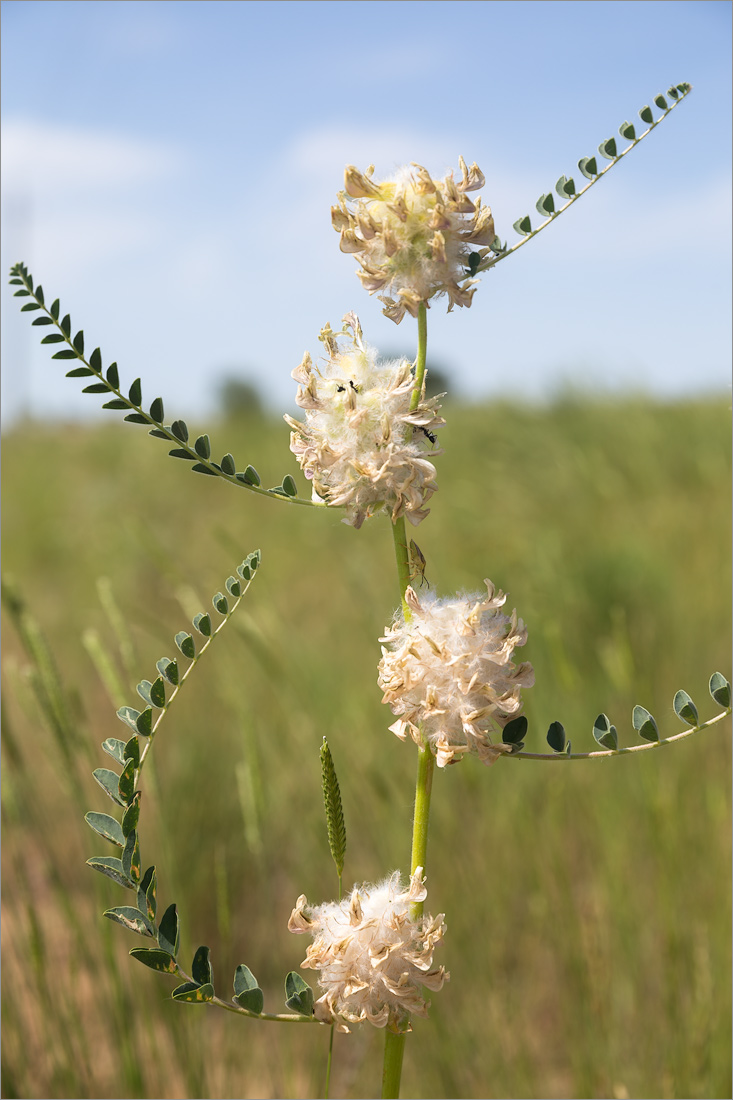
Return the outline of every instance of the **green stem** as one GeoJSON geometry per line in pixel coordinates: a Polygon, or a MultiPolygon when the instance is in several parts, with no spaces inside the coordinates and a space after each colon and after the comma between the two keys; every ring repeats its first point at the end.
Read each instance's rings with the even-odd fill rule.
{"type": "Polygon", "coordinates": [[[329,1100],[330,1080],[332,1062],[334,1038],[335,1024],[331,1024],[326,1076],[326,1080],[324,1092],[324,1096],[325,1100],[329,1100]]]}
{"type": "Polygon", "coordinates": [[[399,1096],[402,1066],[406,1032],[397,1033],[390,1031],[388,1027],[385,1033],[385,1051],[382,1084],[382,1100],[397,1100],[399,1096]]]}
{"type": "Polygon", "coordinates": [[[407,543],[405,519],[403,515],[392,524],[392,531],[394,540],[400,595],[405,621],[409,620],[410,612],[405,600],[405,592],[410,583],[411,578],[409,552],[407,543]]]}
{"type": "Polygon", "coordinates": [[[427,306],[423,301],[418,308],[417,320],[418,326],[418,346],[415,367],[415,383],[410,404],[410,411],[415,411],[420,401],[426,365],[427,339],[427,306]]]}
{"type": "MultiPolygon", "coordinates": [[[[413,822],[413,829],[411,859],[411,875],[419,867],[425,869],[427,848],[432,781],[435,763],[435,757],[429,745],[423,744],[418,751],[418,764],[413,822]]],[[[416,902],[411,906],[410,914],[413,921],[423,915],[423,902],[416,902]]]]}
{"type": "MultiPolygon", "coordinates": [[[[413,824],[411,863],[411,875],[419,865],[425,869],[428,833],[430,802],[435,758],[428,745],[421,745],[418,751],[418,766],[413,824]]],[[[398,1098],[406,1034],[405,1030],[396,1033],[388,1027],[385,1032],[385,1043],[382,1091],[382,1098],[398,1098]]],[[[411,613],[405,599],[405,592],[411,581],[410,562],[404,516],[393,522],[393,534],[400,593],[405,621],[409,621],[411,613]]],[[[427,338],[427,306],[422,302],[418,310],[418,345],[415,363],[415,382],[410,404],[411,412],[420,403],[426,366],[427,338]]],[[[419,919],[423,912],[423,903],[414,903],[410,911],[411,919],[419,919]]]]}

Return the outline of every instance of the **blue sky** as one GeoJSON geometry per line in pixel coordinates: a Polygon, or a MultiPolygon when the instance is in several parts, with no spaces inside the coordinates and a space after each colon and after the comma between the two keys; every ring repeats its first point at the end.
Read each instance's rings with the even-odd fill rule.
{"type": "MultiPolygon", "coordinates": [[[[542,235],[484,277],[471,309],[447,314],[440,300],[430,309],[429,348],[462,396],[546,397],[568,382],[605,391],[634,388],[669,396],[724,390],[730,383],[730,4],[725,0],[444,1],[235,0],[7,0],[2,4],[3,266],[21,258],[108,361],[116,358],[124,381],[141,374],[147,396],[163,395],[169,415],[211,414],[218,380],[232,374],[255,382],[274,409],[294,412],[291,372],[307,349],[318,354],[317,331],[352,309],[360,314],[367,340],[386,352],[413,355],[415,333],[410,317],[396,328],[356,281],[354,259],[341,253],[328,216],[347,163],[376,164],[377,176],[413,160],[440,176],[462,156],[481,165],[499,236],[514,242],[512,226],[562,174],[578,176],[577,163],[669,84],[689,80],[694,92],[647,140],[542,235]]],[[[77,417],[99,413],[100,402],[64,376],[5,288],[3,296],[3,391],[5,423],[20,415],[77,417]]]]}

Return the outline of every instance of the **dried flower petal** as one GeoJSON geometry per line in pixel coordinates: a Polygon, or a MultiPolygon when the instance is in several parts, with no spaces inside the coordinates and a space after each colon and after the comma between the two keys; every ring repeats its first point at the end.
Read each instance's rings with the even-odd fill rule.
{"type": "Polygon", "coordinates": [[[419,601],[412,587],[407,589],[406,600],[412,616],[406,621],[400,611],[384,635],[378,682],[384,693],[383,699],[399,719],[389,728],[403,740],[408,732],[419,745],[425,737],[436,755],[439,768],[455,762],[468,752],[475,754],[483,763],[490,764],[512,748],[508,744],[492,742],[491,733],[500,734],[507,722],[518,715],[521,708],[520,689],[534,684],[534,673],[529,662],[515,666],[511,660],[514,648],[526,642],[527,630],[513,611],[510,618],[499,611],[507,598],[487,580],[488,597],[477,594],[441,599],[428,592],[419,601]]]}
{"type": "MultiPolygon", "coordinates": [[[[304,422],[285,416],[292,430],[290,446],[308,479],[312,480],[314,497],[346,508],[346,522],[359,528],[367,517],[387,510],[393,521],[403,514],[415,525],[428,514],[427,501],[436,489],[436,469],[425,456],[427,446],[434,440],[434,431],[444,425],[436,398],[426,398],[424,390],[416,408],[410,409],[415,378],[408,360],[378,362],[376,352],[364,343],[359,319],[352,312],[344,317],[345,331],[336,334],[327,325],[319,336],[330,357],[321,369],[315,368],[308,353],[292,375],[299,384],[296,402],[307,414],[304,422]],[[351,346],[340,347],[346,336],[351,346]]],[[[431,457],[441,452],[432,449],[431,457]]]]}
{"type": "Polygon", "coordinates": [[[305,896],[300,896],[289,920],[289,931],[296,933],[308,932],[315,937],[301,966],[320,971],[319,986],[325,991],[315,1005],[315,1017],[326,1022],[334,1021],[339,1031],[349,1031],[348,1025],[367,1020],[375,1026],[408,1027],[408,1014],[427,1015],[428,1004],[422,999],[421,986],[437,991],[449,977],[442,966],[433,968],[433,950],[442,944],[445,931],[444,916],[410,918],[410,906],[426,898],[422,868],[418,866],[406,890],[397,871],[378,884],[354,887],[347,899],[310,907],[305,896]]]}
{"type": "Polygon", "coordinates": [[[465,278],[469,270],[469,257],[476,246],[490,246],[495,237],[494,223],[490,208],[470,199],[465,192],[483,187],[485,180],[477,164],[468,167],[460,156],[461,181],[456,183],[451,172],[441,181],[434,181],[425,168],[416,164],[401,168],[393,177],[376,183],[372,178],[373,166],[364,175],[352,164],[345,169],[345,190],[339,194],[339,206],[332,208],[332,224],[340,234],[341,251],[355,254],[361,267],[357,274],[365,289],[371,294],[383,290],[390,292],[383,298],[385,315],[399,324],[406,311],[415,317],[419,306],[435,296],[448,295],[450,311],[454,305],[470,306],[475,289],[475,280],[465,278]]]}

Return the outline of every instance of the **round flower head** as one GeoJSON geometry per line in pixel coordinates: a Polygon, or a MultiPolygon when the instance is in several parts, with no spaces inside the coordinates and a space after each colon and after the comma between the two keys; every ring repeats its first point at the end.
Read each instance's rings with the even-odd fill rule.
{"type": "Polygon", "coordinates": [[[520,689],[534,684],[534,674],[530,663],[512,664],[513,647],[526,643],[527,630],[513,611],[510,618],[499,611],[507,598],[487,580],[488,595],[474,594],[442,599],[429,592],[420,600],[409,586],[405,596],[412,617],[406,622],[400,611],[384,635],[378,682],[393,713],[401,717],[389,728],[404,741],[408,732],[419,745],[424,737],[431,746],[440,768],[460,760],[469,751],[484,763],[491,764],[503,753],[511,751],[511,744],[492,743],[491,733],[500,735],[507,722],[521,710],[520,689]]]}
{"type": "Polygon", "coordinates": [[[414,381],[411,364],[406,360],[378,363],[376,351],[364,343],[358,318],[352,313],[345,315],[345,331],[336,335],[327,324],[319,336],[330,356],[322,368],[315,367],[308,352],[292,376],[300,383],[295,402],[307,413],[305,423],[284,416],[292,429],[290,446],[307,477],[313,481],[313,496],[333,506],[346,506],[346,522],[358,528],[368,516],[387,510],[393,521],[403,514],[415,525],[429,513],[425,504],[436,489],[436,469],[424,454],[435,438],[432,432],[446,423],[438,414],[437,398],[425,398],[424,386],[418,406],[410,410],[414,381]]]}
{"type": "Polygon", "coordinates": [[[304,894],[300,896],[287,926],[294,933],[310,932],[314,937],[302,966],[320,971],[319,985],[325,992],[315,1004],[315,1017],[326,1022],[335,1022],[339,1031],[349,1031],[348,1025],[366,1020],[378,1027],[404,1028],[410,1013],[426,1016],[428,1007],[421,994],[422,985],[436,992],[449,977],[442,966],[433,969],[433,950],[442,944],[445,928],[442,913],[436,919],[426,915],[413,921],[409,914],[410,905],[426,898],[422,869],[418,866],[406,890],[401,883],[399,871],[394,873],[379,884],[354,887],[348,899],[310,907],[304,894]]]}
{"type": "MultiPolygon", "coordinates": [[[[465,280],[472,267],[469,258],[476,246],[490,246],[496,237],[491,209],[483,206],[479,197],[473,202],[466,193],[484,186],[485,178],[475,163],[469,169],[461,156],[459,160],[462,177],[457,183],[450,171],[441,182],[433,180],[425,168],[414,163],[399,170],[394,177],[377,182],[372,179],[373,165],[364,174],[352,165],[345,170],[345,190],[339,194],[339,205],[332,208],[332,224],[340,234],[340,250],[356,255],[362,270],[356,273],[369,293],[388,290],[394,297],[380,296],[385,314],[398,324],[406,311],[416,317],[420,305],[434,296],[445,294],[449,299],[449,311],[455,306],[470,306],[475,289],[475,280],[465,280]]],[[[478,253],[482,259],[489,249],[485,248],[478,253]]]]}

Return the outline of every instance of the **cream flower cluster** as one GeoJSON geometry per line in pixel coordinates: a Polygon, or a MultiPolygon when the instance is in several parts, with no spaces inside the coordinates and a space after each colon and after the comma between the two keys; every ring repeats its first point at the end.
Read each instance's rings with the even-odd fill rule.
{"type": "Polygon", "coordinates": [[[308,352],[292,375],[299,384],[296,402],[306,413],[305,423],[284,416],[292,430],[290,446],[307,478],[313,481],[313,497],[346,508],[346,522],[358,528],[366,518],[387,509],[393,522],[403,514],[415,525],[429,513],[425,504],[437,487],[435,466],[423,455],[434,439],[433,431],[444,425],[436,398],[425,398],[424,386],[418,406],[410,408],[414,382],[411,364],[406,360],[378,363],[376,351],[365,344],[358,318],[352,312],[344,317],[345,331],[336,335],[328,325],[319,336],[328,351],[328,361],[320,369],[314,366],[308,352]],[[345,337],[349,343],[344,349],[339,344],[345,337]]]}
{"type": "Polygon", "coordinates": [[[433,952],[443,941],[445,927],[442,914],[435,918],[426,915],[414,921],[409,914],[410,906],[426,898],[422,868],[418,866],[407,889],[401,884],[399,871],[394,873],[379,884],[354,887],[350,896],[344,900],[310,907],[304,894],[300,896],[287,926],[294,933],[310,932],[314,937],[301,966],[319,971],[319,985],[325,992],[315,1004],[315,1017],[326,1022],[335,1021],[338,1031],[349,1031],[348,1025],[368,1021],[378,1027],[405,1028],[408,1013],[426,1016],[428,1006],[421,996],[421,985],[437,992],[449,976],[442,966],[433,969],[433,952]]]}
{"type": "Polygon", "coordinates": [[[477,594],[441,599],[429,592],[419,600],[411,587],[405,596],[411,615],[406,622],[400,611],[384,635],[378,682],[393,713],[401,717],[389,728],[404,741],[408,732],[419,745],[423,735],[431,745],[439,767],[458,761],[469,751],[484,763],[491,764],[503,753],[511,751],[511,745],[492,742],[491,733],[500,734],[507,722],[521,711],[520,688],[533,686],[534,674],[530,663],[512,664],[513,649],[527,641],[527,630],[514,611],[510,618],[499,611],[507,598],[487,580],[488,597],[477,594]]]}
{"type": "Polygon", "coordinates": [[[475,162],[469,169],[461,156],[459,160],[462,178],[457,182],[450,171],[442,181],[434,181],[424,167],[414,164],[401,168],[394,177],[377,182],[372,179],[373,165],[364,174],[352,165],[345,170],[345,190],[339,194],[339,205],[332,208],[332,224],[340,234],[340,250],[356,255],[362,270],[356,273],[368,292],[389,291],[394,297],[380,296],[386,315],[398,324],[407,312],[416,317],[420,304],[437,295],[448,295],[450,312],[454,305],[470,306],[475,289],[475,280],[465,280],[472,248],[491,245],[495,238],[494,223],[490,208],[482,205],[481,199],[471,200],[466,193],[484,186],[485,179],[475,162]]]}

